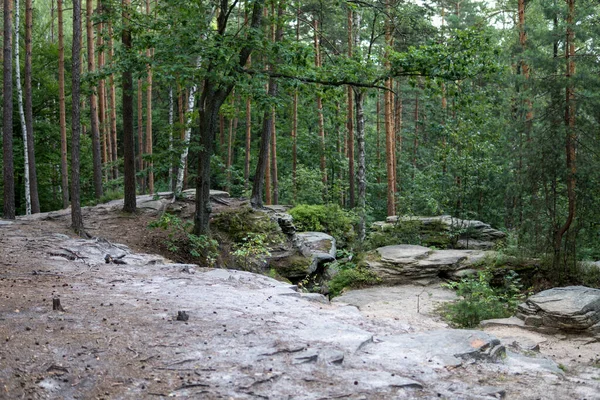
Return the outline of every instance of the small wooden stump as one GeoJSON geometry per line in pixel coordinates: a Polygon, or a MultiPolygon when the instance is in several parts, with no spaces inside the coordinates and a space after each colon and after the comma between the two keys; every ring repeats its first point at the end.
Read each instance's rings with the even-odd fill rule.
{"type": "Polygon", "coordinates": [[[60,300],[60,298],[53,298],[53,311],[64,311],[63,307],[62,306],[60,300]]]}
{"type": "Polygon", "coordinates": [[[189,315],[184,311],[178,311],[177,317],[176,320],[179,321],[188,321],[189,319],[189,315]]]}

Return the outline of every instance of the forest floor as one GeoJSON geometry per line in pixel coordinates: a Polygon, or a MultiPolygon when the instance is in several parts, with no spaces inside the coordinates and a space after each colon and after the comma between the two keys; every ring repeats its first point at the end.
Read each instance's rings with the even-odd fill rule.
{"type": "MultiPolygon", "coordinates": [[[[146,228],[162,210],[150,207],[134,216],[122,213],[112,204],[83,209],[87,233],[101,239],[84,240],[74,237],[69,225],[68,210],[0,222],[0,399],[111,399],[115,398],[138,399],[175,397],[217,399],[292,398],[319,399],[454,398],[477,399],[496,396],[519,399],[600,399],[600,344],[585,337],[541,334],[500,327],[488,329],[508,344],[526,339],[540,345],[539,353],[559,363],[564,375],[541,370],[465,362],[454,368],[434,368],[425,360],[391,370],[376,349],[379,337],[390,335],[445,329],[445,325],[432,311],[436,301],[451,301],[452,295],[438,286],[424,288],[410,287],[379,289],[387,298],[371,297],[373,289],[351,292],[343,302],[357,305],[362,312],[337,302],[332,304],[310,302],[299,297],[287,286],[264,277],[170,264],[158,253],[166,256],[165,231],[146,228]],[[52,311],[53,298],[60,298],[64,311],[52,311]],[[178,321],[175,317],[183,309],[189,313],[189,321],[178,321]],[[125,263],[104,263],[106,253],[125,263]]],[[[178,202],[179,212],[192,213],[192,202],[178,202]]],[[[216,213],[225,205],[214,204],[216,213]]],[[[233,207],[243,203],[232,200],[233,207]]]]}

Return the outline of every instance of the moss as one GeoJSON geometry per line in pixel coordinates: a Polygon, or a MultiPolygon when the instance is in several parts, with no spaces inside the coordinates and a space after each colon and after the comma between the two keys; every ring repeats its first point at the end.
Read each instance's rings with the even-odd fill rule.
{"type": "Polygon", "coordinates": [[[309,273],[309,269],[312,263],[312,259],[299,255],[290,257],[279,260],[272,260],[269,266],[281,276],[287,279],[301,279],[305,277],[309,273]]]}
{"type": "Polygon", "coordinates": [[[445,249],[450,248],[454,245],[456,238],[448,229],[447,225],[440,221],[433,221],[425,224],[420,220],[413,219],[405,220],[400,219],[397,223],[384,225],[382,229],[370,233],[367,243],[367,249],[374,249],[385,246],[402,244],[419,245],[441,249],[445,249]]]}
{"type": "Polygon", "coordinates": [[[212,227],[228,236],[230,240],[236,243],[241,243],[247,237],[248,233],[266,234],[270,244],[279,244],[284,242],[285,238],[281,230],[276,222],[270,219],[266,213],[254,210],[247,206],[237,209],[224,211],[214,217],[211,223],[212,227]]]}
{"type": "Polygon", "coordinates": [[[329,294],[330,298],[338,296],[347,288],[359,288],[376,284],[380,282],[380,280],[374,273],[367,269],[359,266],[354,268],[342,269],[333,278],[329,283],[329,294]]]}

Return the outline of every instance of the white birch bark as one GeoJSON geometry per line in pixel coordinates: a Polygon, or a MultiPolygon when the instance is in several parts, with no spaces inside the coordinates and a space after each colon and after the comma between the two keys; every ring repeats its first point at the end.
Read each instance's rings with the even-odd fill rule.
{"type": "Polygon", "coordinates": [[[197,91],[197,87],[195,84],[190,91],[188,101],[188,114],[186,128],[184,138],[184,149],[181,155],[179,166],[176,188],[176,194],[182,193],[185,167],[189,151],[189,145],[191,136],[193,113],[194,111],[195,95],[197,91]]]}
{"type": "Polygon", "coordinates": [[[20,117],[22,132],[24,147],[24,178],[26,207],[26,215],[31,215],[31,199],[30,186],[29,163],[27,137],[27,129],[24,110],[23,99],[23,94],[21,82],[19,49],[20,27],[20,7],[19,0],[15,0],[15,39],[14,43],[15,65],[16,82],[17,90],[18,108],[20,117]]]}

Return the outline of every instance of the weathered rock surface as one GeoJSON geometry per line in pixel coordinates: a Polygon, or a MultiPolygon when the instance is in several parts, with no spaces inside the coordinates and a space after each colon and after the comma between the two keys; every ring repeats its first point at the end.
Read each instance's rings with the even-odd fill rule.
{"type": "Polygon", "coordinates": [[[476,250],[432,250],[423,246],[409,245],[395,245],[382,247],[371,253],[366,257],[365,262],[369,269],[379,277],[384,284],[400,284],[418,280],[433,281],[440,277],[449,277],[461,270],[470,268],[475,262],[479,261],[485,257],[485,252],[476,250]]]}
{"type": "Polygon", "coordinates": [[[541,292],[528,298],[525,303],[518,306],[517,317],[524,321],[524,325],[540,328],[556,329],[567,331],[588,331],[595,334],[600,334],[600,290],[581,286],[571,286],[560,288],[555,288],[541,292]]]}
{"type": "Polygon", "coordinates": [[[102,240],[69,239],[46,228],[47,222],[18,220],[12,225],[0,226],[0,291],[3,296],[0,306],[0,336],[7,344],[0,347],[0,387],[5,398],[104,398],[135,399],[181,397],[187,398],[282,399],[346,398],[351,399],[482,399],[505,393],[508,398],[533,399],[544,393],[544,398],[582,398],[582,389],[598,394],[599,383],[592,379],[576,382],[564,379],[552,361],[501,352],[503,344],[493,336],[477,331],[441,330],[423,333],[405,333],[403,321],[368,319],[356,307],[308,301],[294,286],[247,272],[205,269],[189,265],[172,264],[160,256],[133,253],[129,248],[102,240]],[[52,296],[60,298],[65,312],[51,311],[52,296]],[[106,254],[125,263],[105,263],[106,254]],[[187,321],[175,320],[180,311],[188,315],[187,321]]]}
{"type": "Polygon", "coordinates": [[[444,248],[449,247],[458,249],[489,250],[493,249],[497,241],[507,237],[504,232],[494,229],[490,225],[480,221],[474,220],[464,220],[447,215],[432,217],[421,217],[417,216],[405,217],[392,216],[381,222],[376,222],[372,226],[375,233],[382,233],[389,232],[392,238],[395,231],[415,230],[414,234],[419,235],[421,242],[425,244],[444,248]]]}

